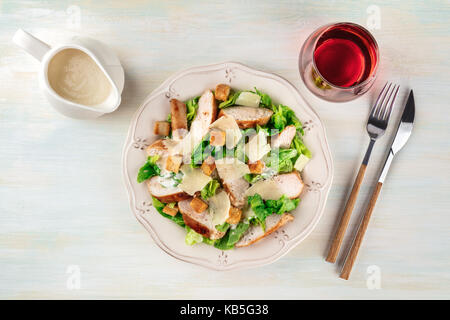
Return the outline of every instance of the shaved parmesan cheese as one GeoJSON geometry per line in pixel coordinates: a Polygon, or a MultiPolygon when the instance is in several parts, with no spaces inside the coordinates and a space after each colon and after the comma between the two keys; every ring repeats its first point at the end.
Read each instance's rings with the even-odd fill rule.
{"type": "Polygon", "coordinates": [[[220,177],[224,182],[231,181],[235,180],[240,178],[246,174],[250,173],[249,166],[235,158],[223,158],[215,161],[217,171],[220,177]]]}
{"type": "Polygon", "coordinates": [[[259,107],[260,102],[261,98],[259,95],[251,92],[241,92],[239,96],[236,100],[235,104],[238,105],[253,107],[259,107]]]}
{"type": "Polygon", "coordinates": [[[269,144],[267,142],[267,138],[265,133],[261,130],[257,134],[250,138],[249,142],[246,144],[245,148],[246,154],[249,158],[249,162],[253,163],[263,158],[266,154],[270,152],[271,149],[269,144]]]}
{"type": "Polygon", "coordinates": [[[213,226],[220,225],[224,223],[228,219],[229,215],[229,211],[231,206],[229,198],[225,191],[221,191],[210,198],[209,199],[209,211],[212,217],[213,226]]]}
{"type": "Polygon", "coordinates": [[[243,211],[243,217],[247,219],[252,217],[256,215],[255,214],[251,207],[249,206],[247,206],[243,211]]]}
{"type": "Polygon", "coordinates": [[[295,163],[294,168],[300,172],[301,172],[309,161],[310,159],[306,156],[302,154],[298,158],[295,163]]]}
{"type": "Polygon", "coordinates": [[[178,187],[182,190],[190,195],[194,195],[196,191],[201,191],[212,179],[212,178],[204,174],[200,168],[193,168],[189,165],[186,164],[181,167],[181,171],[182,171],[184,175],[182,180],[178,187]]]}
{"type": "Polygon", "coordinates": [[[210,125],[211,130],[213,128],[221,130],[226,133],[226,147],[229,149],[234,148],[241,138],[242,134],[240,130],[238,125],[235,120],[232,116],[224,115],[210,125]]]}
{"type": "Polygon", "coordinates": [[[261,180],[252,185],[246,192],[245,195],[248,196],[252,196],[256,194],[259,194],[262,198],[264,200],[278,200],[283,194],[282,190],[279,188],[279,184],[275,181],[272,179],[268,179],[270,180],[261,180]]]}

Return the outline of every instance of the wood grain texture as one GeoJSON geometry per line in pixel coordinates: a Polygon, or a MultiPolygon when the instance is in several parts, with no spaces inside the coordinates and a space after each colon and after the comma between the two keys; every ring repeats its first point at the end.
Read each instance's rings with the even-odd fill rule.
{"type": "Polygon", "coordinates": [[[351,216],[354,207],[359,193],[360,188],[362,184],[367,166],[366,164],[361,164],[359,169],[349,197],[346,204],[345,208],[339,223],[337,229],[327,256],[326,261],[331,263],[335,263],[341,247],[351,216]]]}
{"type": "Polygon", "coordinates": [[[383,184],[380,182],[378,182],[373,193],[371,197],[367,208],[362,219],[361,223],[358,228],[355,239],[352,244],[351,248],[347,256],[342,270],[340,274],[340,278],[348,280],[354,265],[366,231],[368,227],[372,213],[374,209],[383,184]]]}
{"type": "MultiPolygon", "coordinates": [[[[450,72],[450,5],[448,1],[340,1],[250,1],[111,1],[1,0],[0,7],[0,297],[8,299],[23,298],[161,298],[222,298],[323,299],[450,298],[450,214],[450,161],[448,115],[450,72]],[[335,163],[335,176],[323,218],[310,236],[296,248],[276,263],[256,269],[218,273],[177,261],[158,248],[130,211],[121,175],[121,153],[130,119],[144,98],[174,72],[186,67],[232,60],[283,76],[297,86],[324,122],[335,163]],[[118,111],[95,120],[83,121],[64,118],[51,108],[39,90],[37,80],[38,62],[12,44],[11,38],[19,26],[51,44],[57,44],[67,36],[80,34],[100,39],[116,51],[125,69],[125,86],[118,111]],[[299,51],[308,34],[320,25],[336,21],[352,21],[368,27],[371,5],[379,8],[380,28],[372,31],[380,46],[381,58],[380,73],[373,89],[357,100],[342,105],[325,102],[310,94],[300,80],[297,65],[299,51]],[[398,82],[402,87],[387,133],[376,143],[349,227],[353,232],[375,181],[408,89],[414,88],[417,120],[410,141],[394,160],[365,237],[364,245],[349,281],[339,279],[340,266],[324,262],[330,240],[354,179],[354,171],[365,153],[367,138],[365,125],[371,104],[387,79],[398,82]],[[81,273],[81,289],[70,290],[66,286],[72,265],[78,266],[81,273]],[[379,267],[380,289],[369,289],[367,283],[374,275],[372,266],[379,267]]],[[[348,246],[348,235],[344,240],[343,249],[348,246]]]]}

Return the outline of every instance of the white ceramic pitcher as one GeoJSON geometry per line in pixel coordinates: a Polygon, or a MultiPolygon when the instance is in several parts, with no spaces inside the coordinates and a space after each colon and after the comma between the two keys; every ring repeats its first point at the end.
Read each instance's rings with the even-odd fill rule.
{"type": "Polygon", "coordinates": [[[13,42],[41,62],[41,66],[39,74],[39,81],[41,89],[52,106],[61,113],[69,117],[81,119],[85,119],[98,117],[106,113],[110,113],[117,109],[121,102],[121,95],[124,83],[124,72],[119,60],[112,50],[101,42],[93,39],[82,37],[76,37],[72,38],[66,43],[51,47],[20,28],[15,34],[13,38],[13,42]],[[109,96],[100,104],[93,106],[82,105],[66,99],[57,94],[53,89],[49,83],[48,76],[48,69],[49,63],[56,54],[65,49],[78,49],[89,55],[98,66],[104,73],[111,85],[111,90],[109,96]]]}

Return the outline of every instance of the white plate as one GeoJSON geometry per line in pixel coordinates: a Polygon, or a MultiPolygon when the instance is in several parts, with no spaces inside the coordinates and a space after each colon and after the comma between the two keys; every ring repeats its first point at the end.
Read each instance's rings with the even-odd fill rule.
{"type": "Polygon", "coordinates": [[[147,230],[160,248],[172,256],[181,260],[217,270],[227,270],[260,266],[276,261],[308,236],[319,221],[325,205],[333,177],[333,164],[323,125],[319,118],[294,87],[286,80],[276,75],[256,70],[234,62],[197,67],[176,73],[147,97],[132,119],[123,152],[123,173],[132,211],[147,230]],[[302,173],[306,185],[301,197],[301,201],[297,209],[293,212],[295,219],[283,228],[257,243],[248,247],[225,251],[221,251],[211,246],[204,244],[189,246],[184,243],[186,231],[171,221],[161,216],[151,205],[152,200],[145,183],[137,184],[136,177],[139,169],[146,160],[145,147],[158,138],[152,132],[154,121],[165,120],[169,111],[169,99],[176,98],[183,101],[200,94],[207,88],[213,89],[218,83],[228,83],[233,89],[248,90],[256,87],[263,92],[269,94],[275,103],[281,103],[291,107],[304,125],[304,142],[314,155],[302,173]]]}

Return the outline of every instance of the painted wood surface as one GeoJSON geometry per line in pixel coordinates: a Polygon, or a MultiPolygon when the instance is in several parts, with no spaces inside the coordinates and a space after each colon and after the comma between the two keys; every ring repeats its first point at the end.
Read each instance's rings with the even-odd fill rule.
{"type": "MultiPolygon", "coordinates": [[[[247,298],[297,299],[308,298],[378,299],[383,298],[450,298],[450,148],[448,104],[450,100],[450,1],[251,1],[23,1],[1,0],[0,8],[0,298],[26,298],[247,298]],[[121,175],[121,152],[130,119],[144,97],[175,71],[189,67],[230,60],[282,75],[296,85],[324,121],[335,163],[335,178],[323,218],[310,237],[276,263],[256,269],[219,273],[177,261],[161,251],[131,213],[121,175]],[[370,104],[383,82],[389,79],[402,84],[401,103],[405,100],[407,89],[413,88],[416,100],[416,125],[410,141],[394,162],[377,204],[351,279],[347,282],[337,277],[341,267],[324,262],[331,238],[368,142],[365,125],[370,104]],[[19,26],[53,45],[74,34],[90,36],[108,43],[117,53],[125,69],[126,81],[120,108],[114,113],[95,120],[84,121],[65,118],[51,108],[39,90],[37,80],[38,62],[10,43],[14,32],[19,26]],[[343,104],[331,104],[312,96],[301,82],[297,69],[298,51],[308,34],[323,23],[347,20],[371,27],[381,49],[382,63],[379,78],[373,90],[358,100],[343,104]],[[79,267],[82,287],[71,290],[67,283],[79,267]]],[[[399,112],[397,107],[388,133],[376,145],[349,228],[353,232],[375,181],[399,112]]],[[[344,247],[348,247],[351,231],[345,238],[344,247]]]]}

